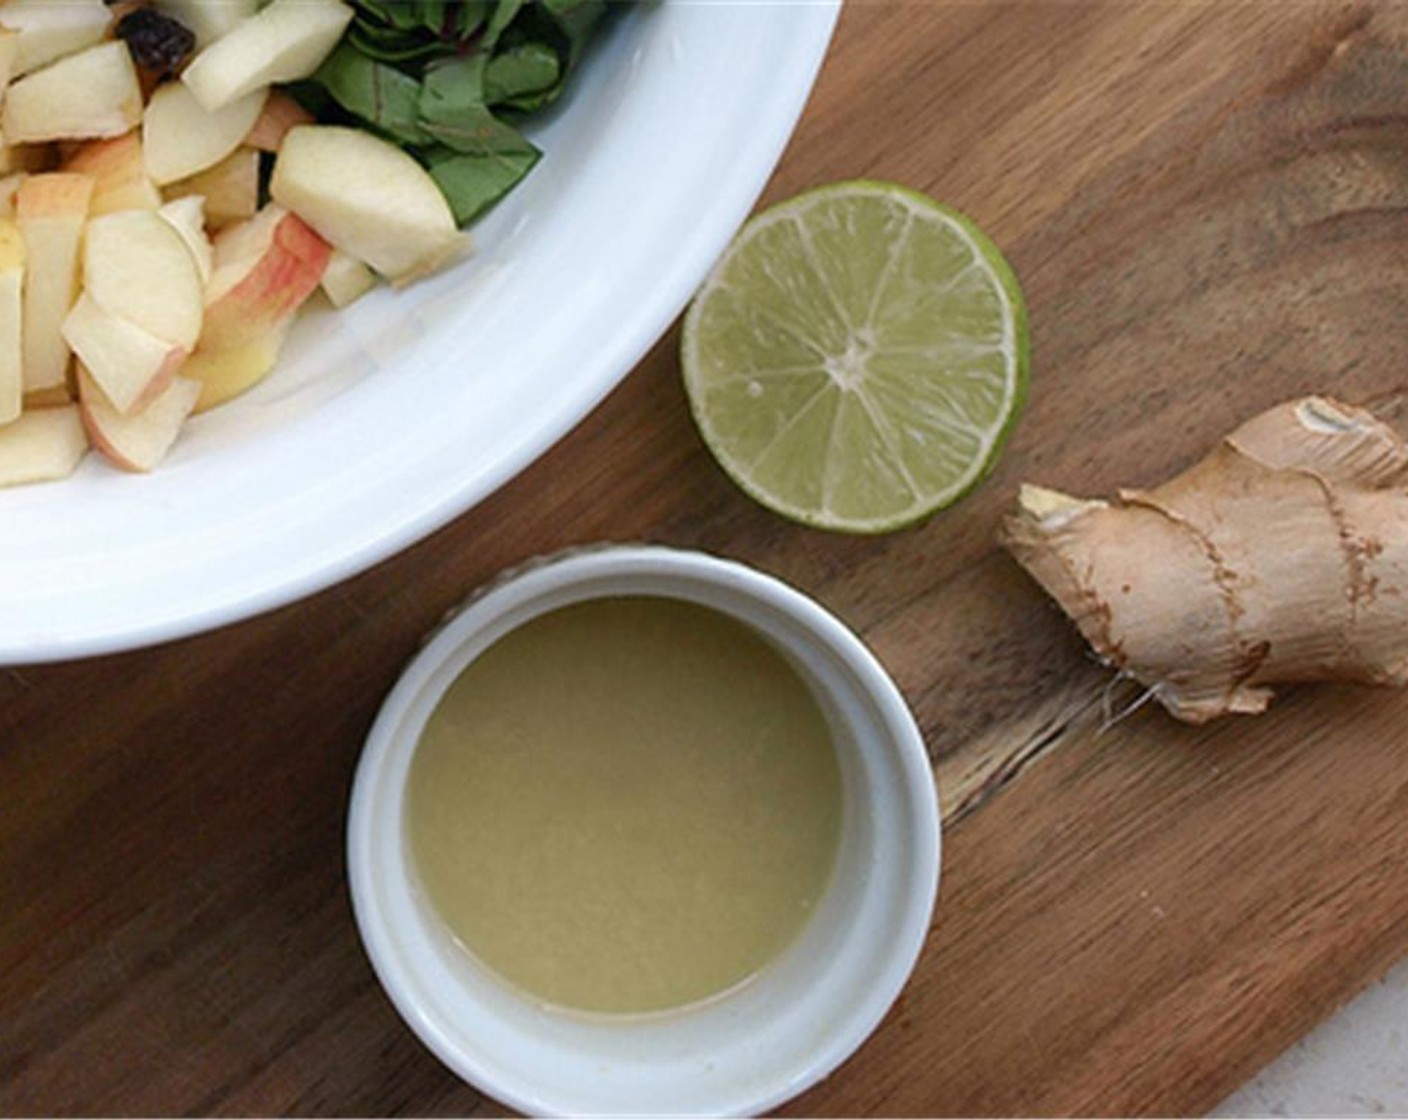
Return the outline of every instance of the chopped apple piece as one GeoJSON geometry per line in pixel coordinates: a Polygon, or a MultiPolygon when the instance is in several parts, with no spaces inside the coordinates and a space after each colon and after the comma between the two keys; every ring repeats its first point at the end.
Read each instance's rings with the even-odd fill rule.
{"type": "Polygon", "coordinates": [[[279,91],[272,91],[266,101],[259,117],[243,141],[246,146],[273,153],[279,150],[288,131],[295,126],[314,123],[314,117],[290,96],[279,91]]]}
{"type": "Polygon", "coordinates": [[[464,243],[448,204],[432,178],[408,153],[365,131],[339,126],[307,125],[290,130],[275,163],[271,186],[271,197],[301,217],[332,245],[399,283],[435,270],[464,243]]]}
{"type": "Polygon", "coordinates": [[[88,443],[77,405],[68,404],[60,407],[36,409],[22,413],[18,418],[0,428],[0,487],[60,479],[71,475],[88,450],[88,443]]]}
{"type": "Polygon", "coordinates": [[[362,262],[338,250],[332,254],[321,281],[321,287],[333,306],[340,309],[349,305],[374,287],[376,282],[375,274],[362,262]]]}
{"type": "Polygon", "coordinates": [[[126,43],[113,40],[64,58],[13,83],[6,91],[0,128],[9,143],[116,136],[126,132],[141,120],[142,98],[136,72],[126,43]]]}
{"type": "Polygon", "coordinates": [[[187,351],[151,334],[128,320],[107,310],[85,291],[63,323],[64,335],[79,360],[118,412],[127,413],[139,410],[165,388],[187,355],[187,351]]]}
{"type": "Polygon", "coordinates": [[[197,409],[207,409],[246,390],[271,372],[298,308],[314,292],[326,268],[332,249],[298,217],[271,203],[251,221],[220,236],[215,247],[216,267],[207,290],[206,320],[200,344],[181,372],[202,382],[204,389],[197,409]]]}
{"type": "Polygon", "coordinates": [[[199,344],[202,350],[226,349],[241,345],[292,317],[318,286],[332,251],[329,245],[296,216],[271,203],[244,228],[258,237],[231,238],[228,231],[217,243],[215,253],[216,266],[206,290],[205,324],[199,344]],[[237,255],[230,252],[232,244],[241,248],[237,255]]]}
{"type": "Polygon", "coordinates": [[[0,18],[5,27],[17,33],[16,53],[13,62],[13,76],[20,76],[98,43],[104,38],[112,16],[104,0],[7,0],[0,18]]]}
{"type": "Polygon", "coordinates": [[[180,234],[195,262],[203,285],[209,281],[213,266],[213,252],[211,242],[205,231],[204,210],[204,199],[197,195],[189,195],[167,202],[156,212],[180,234]]]}
{"type": "Polygon", "coordinates": [[[312,75],[336,45],[355,12],[340,0],[275,0],[199,53],[182,74],[182,78],[206,110],[215,111],[253,91],[275,84],[303,79],[312,75]]]}
{"type": "Polygon", "coordinates": [[[23,393],[22,296],[25,255],[25,244],[17,226],[11,219],[0,220],[0,425],[14,420],[21,413],[23,393]]]}
{"type": "Polygon", "coordinates": [[[222,404],[252,388],[266,377],[276,364],[283,345],[294,321],[290,318],[274,329],[239,346],[217,350],[197,350],[183,367],[182,376],[201,383],[202,391],[194,411],[200,413],[222,404]]]}
{"type": "Polygon", "coordinates": [[[258,0],[157,0],[157,9],[175,19],[195,34],[198,49],[203,48],[226,34],[255,13],[259,6],[258,0]]]}
{"type": "Polygon", "coordinates": [[[129,209],[156,210],[161,204],[161,194],[146,172],[140,133],[134,129],[118,137],[85,142],[72,153],[64,165],[64,169],[92,176],[95,184],[90,213],[93,217],[129,209]]]}
{"type": "Polygon", "coordinates": [[[277,227],[289,213],[284,207],[271,203],[266,205],[248,220],[234,224],[220,231],[213,240],[213,264],[215,269],[229,272],[228,266],[239,264],[246,268],[256,259],[264,254],[272,244],[277,227]]]}
{"type": "Polygon", "coordinates": [[[201,333],[203,296],[198,267],[180,234],[157,213],[135,210],[109,214],[92,220],[87,227],[83,257],[85,290],[100,306],[170,344],[186,350],[193,349],[201,333]]]}
{"type": "Polygon", "coordinates": [[[242,147],[208,170],[168,186],[164,192],[169,200],[197,194],[205,199],[205,216],[208,227],[217,230],[252,217],[258,209],[259,167],[259,153],[255,149],[242,147]]]}
{"type": "Polygon", "coordinates": [[[182,82],[167,82],[155,90],[143,116],[142,132],[146,169],[151,178],[159,185],[183,179],[214,166],[237,149],[258,119],[267,96],[267,90],[257,90],[238,99],[213,112],[206,111],[182,82]]]}
{"type": "Polygon", "coordinates": [[[65,386],[69,349],[60,328],[78,293],[78,247],[87,216],[94,182],[89,176],[71,173],[50,173],[25,177],[15,196],[16,222],[26,244],[22,342],[25,395],[65,386]]]}
{"type": "Polygon", "coordinates": [[[0,218],[7,219],[13,219],[15,211],[15,197],[25,177],[23,173],[8,175],[0,180],[0,218]]]}
{"type": "Polygon", "coordinates": [[[8,86],[15,74],[18,54],[19,40],[19,32],[6,27],[0,27],[0,91],[8,86]]]}
{"type": "Polygon", "coordinates": [[[95,183],[90,175],[65,171],[24,176],[17,193],[17,203],[31,218],[58,218],[83,220],[87,218],[95,183]]]}
{"type": "Polygon", "coordinates": [[[165,458],[200,396],[201,384],[183,377],[176,377],[140,411],[127,414],[115,409],[87,370],[80,365],[78,375],[81,417],[93,446],[115,465],[123,469],[138,472],[150,472],[165,458]]]}

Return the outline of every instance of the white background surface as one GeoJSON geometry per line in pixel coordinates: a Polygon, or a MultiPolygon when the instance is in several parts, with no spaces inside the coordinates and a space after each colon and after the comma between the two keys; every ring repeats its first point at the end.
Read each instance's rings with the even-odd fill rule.
{"type": "Polygon", "coordinates": [[[1214,1111],[1216,1117],[1408,1116],[1408,962],[1404,962],[1280,1057],[1214,1111]]]}

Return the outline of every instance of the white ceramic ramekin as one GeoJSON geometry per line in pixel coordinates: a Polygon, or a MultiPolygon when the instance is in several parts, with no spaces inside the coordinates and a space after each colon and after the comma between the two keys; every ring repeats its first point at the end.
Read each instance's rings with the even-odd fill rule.
{"type": "Polygon", "coordinates": [[[611,546],[573,552],[528,566],[493,584],[449,619],[411,663],[381,709],[356,775],[348,823],[349,877],[357,922],[373,966],[398,1010],[422,1041],[457,1074],[515,1110],[542,1115],[751,1115],[773,1107],[828,1075],[871,1034],[904,986],[926,937],[936,896],[940,858],[939,814],[932,770],[919,732],[895,684],[860,639],[814,601],[774,578],[735,562],[655,546],[611,546]],[[643,595],[682,599],[733,615],[775,644],[810,684],[831,721],[843,775],[844,824],[838,863],[825,898],[796,943],[758,976],[727,995],[692,1008],[642,1017],[591,1016],[545,1007],[494,977],[455,944],[417,889],[405,841],[403,810],[407,772],[423,726],[446,689],[471,661],[504,634],[539,614],[587,599],[643,595]]]}

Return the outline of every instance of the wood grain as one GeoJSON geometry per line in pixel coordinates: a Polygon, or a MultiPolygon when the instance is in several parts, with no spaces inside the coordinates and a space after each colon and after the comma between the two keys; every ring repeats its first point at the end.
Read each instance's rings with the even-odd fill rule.
{"type": "Polygon", "coordinates": [[[1190,730],[1147,708],[1109,722],[1134,696],[1111,685],[1060,615],[991,542],[1019,479],[1033,478],[1081,494],[1151,483],[1193,462],[1235,421],[1298,392],[1330,391],[1401,417],[1408,362],[1408,7],[1387,2],[1205,5],[909,3],[855,0],[846,9],[815,96],[766,197],[854,175],[899,179],[967,210],[1007,249],[1031,303],[1035,371],[1030,405],[996,474],[963,505],[917,529],[878,540],[838,538],[788,525],[747,502],[714,467],[694,434],[680,390],[672,333],[570,438],[485,504],[392,561],[307,601],[241,625],[150,651],[0,673],[0,1112],[54,1114],[479,1114],[499,1111],[441,1068],[395,1018],[361,955],[348,908],[341,849],[346,794],[363,735],[398,670],[442,612],[506,564],[582,541],[652,539],[737,556],[810,590],[865,635],[900,680],[927,736],[948,814],[941,906],[913,984],[871,1041],[831,1079],[782,1110],[791,1115],[1179,1114],[1204,1110],[1408,950],[1408,695],[1347,688],[1299,688],[1261,717],[1190,730]]]}

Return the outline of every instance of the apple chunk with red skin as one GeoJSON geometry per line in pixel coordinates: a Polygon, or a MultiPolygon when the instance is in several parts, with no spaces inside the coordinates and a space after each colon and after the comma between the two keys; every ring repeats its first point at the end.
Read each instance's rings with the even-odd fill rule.
{"type": "Polygon", "coordinates": [[[0,178],[0,219],[7,220],[13,220],[15,216],[15,200],[17,193],[25,178],[24,173],[17,173],[0,178]]]}
{"type": "Polygon", "coordinates": [[[114,212],[131,209],[155,210],[162,204],[161,193],[146,172],[140,131],[134,129],[118,137],[89,141],[79,146],[69,157],[63,167],[65,171],[87,175],[95,180],[89,216],[95,217],[114,212]]]}
{"type": "Polygon", "coordinates": [[[137,411],[165,389],[187,355],[186,349],[164,341],[126,319],[109,311],[85,291],[64,321],[64,336],[83,366],[87,377],[98,385],[117,411],[124,413],[137,411]]]}
{"type": "Polygon", "coordinates": [[[80,363],[78,374],[81,419],[92,445],[111,462],[122,469],[137,472],[150,472],[165,458],[195,406],[201,391],[201,384],[183,377],[175,377],[139,411],[126,414],[115,408],[85,368],[80,363]]]}
{"type": "Polygon", "coordinates": [[[222,349],[242,344],[293,315],[318,286],[332,251],[330,246],[302,220],[276,204],[268,204],[250,221],[222,232],[214,244],[214,269],[206,291],[205,325],[200,338],[200,349],[222,349]]]}
{"type": "Polygon", "coordinates": [[[22,345],[25,394],[45,393],[65,386],[70,351],[60,329],[77,295],[79,249],[93,189],[91,177],[68,172],[28,176],[20,185],[15,196],[15,218],[27,251],[22,314],[22,345]]]}
{"type": "Polygon", "coordinates": [[[271,371],[297,310],[317,288],[331,254],[331,247],[298,217],[271,203],[251,220],[224,231],[215,242],[215,268],[207,288],[204,326],[198,347],[182,368],[182,374],[204,384],[197,410],[210,408],[248,389],[271,371]]]}
{"type": "Polygon", "coordinates": [[[314,117],[290,96],[280,91],[270,91],[258,118],[243,140],[244,145],[263,151],[274,153],[278,152],[287,133],[296,126],[314,123],[314,117]]]}

